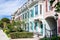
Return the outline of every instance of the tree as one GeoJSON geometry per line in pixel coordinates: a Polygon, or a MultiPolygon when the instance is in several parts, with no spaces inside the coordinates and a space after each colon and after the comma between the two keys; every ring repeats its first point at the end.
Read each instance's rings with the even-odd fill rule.
{"type": "Polygon", "coordinates": [[[0,27],[3,28],[3,23],[0,19],[0,27]]]}
{"type": "Polygon", "coordinates": [[[21,25],[26,23],[23,21],[18,20],[16,21],[11,21],[13,22],[9,24],[8,22],[7,27],[10,31],[11,32],[22,32],[23,30],[21,25]]]}
{"type": "Polygon", "coordinates": [[[60,12],[60,2],[58,2],[55,6],[56,10],[54,11],[59,12],[60,12]]]}
{"type": "Polygon", "coordinates": [[[16,30],[13,24],[12,26],[10,23],[8,24],[7,25],[7,29],[11,30],[9,31],[12,32],[16,32],[16,30]]]}
{"type": "MultiPolygon", "coordinates": [[[[60,12],[60,2],[57,2],[54,7],[55,7],[56,11],[55,9],[56,12],[60,12]]],[[[51,0],[50,3],[51,7],[53,4],[53,2],[56,0],[51,0]]]]}
{"type": "Polygon", "coordinates": [[[52,5],[55,0],[51,0],[50,2],[50,6],[52,6],[52,5]]]}
{"type": "Polygon", "coordinates": [[[3,24],[4,29],[9,22],[10,24],[10,20],[7,18],[3,18],[0,20],[4,23],[3,24]]]}
{"type": "Polygon", "coordinates": [[[18,20],[14,22],[14,26],[16,27],[16,30],[21,32],[22,31],[23,31],[22,25],[26,24],[24,23],[26,22],[18,20]]]}
{"type": "Polygon", "coordinates": [[[3,22],[10,23],[10,20],[7,18],[2,18],[1,21],[3,22]]]}

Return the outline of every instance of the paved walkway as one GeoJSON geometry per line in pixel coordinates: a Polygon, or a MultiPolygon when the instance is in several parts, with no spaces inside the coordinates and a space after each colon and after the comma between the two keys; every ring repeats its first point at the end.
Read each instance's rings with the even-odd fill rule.
{"type": "Polygon", "coordinates": [[[23,39],[10,39],[13,40],[36,40],[32,38],[26,38],[28,39],[25,38],[23,39]]]}
{"type": "Polygon", "coordinates": [[[0,40],[9,40],[9,39],[5,33],[4,34],[3,30],[0,29],[0,40]]]}

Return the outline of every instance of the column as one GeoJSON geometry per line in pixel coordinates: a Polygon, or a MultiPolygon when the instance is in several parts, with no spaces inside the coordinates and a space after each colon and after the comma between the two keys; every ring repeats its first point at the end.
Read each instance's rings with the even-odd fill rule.
{"type": "Polygon", "coordinates": [[[29,33],[30,31],[30,21],[29,23],[29,33]]]}
{"type": "Polygon", "coordinates": [[[34,22],[32,22],[32,26],[33,24],[32,29],[33,27],[33,33],[34,31],[34,22]]]}

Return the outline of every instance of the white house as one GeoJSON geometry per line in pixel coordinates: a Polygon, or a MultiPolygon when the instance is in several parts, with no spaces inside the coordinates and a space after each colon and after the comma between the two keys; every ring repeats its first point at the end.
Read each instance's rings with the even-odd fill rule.
{"type": "MultiPolygon", "coordinates": [[[[54,9],[55,10],[54,8],[51,9],[50,2],[50,0],[28,0],[21,8],[17,8],[19,9],[14,13],[15,19],[13,20],[24,20],[26,24],[27,25],[24,25],[26,28],[25,27],[26,31],[32,32],[36,32],[40,34],[40,36],[45,37],[45,35],[49,36],[50,34],[50,31],[48,30],[51,30],[55,29],[55,30],[53,31],[51,31],[51,34],[55,34],[56,32],[56,31],[55,27],[56,28],[57,27],[57,23],[54,17],[55,13],[54,9]]],[[[52,6],[53,7],[54,7],[55,3],[59,2],[56,0],[55,1],[52,6]]]]}

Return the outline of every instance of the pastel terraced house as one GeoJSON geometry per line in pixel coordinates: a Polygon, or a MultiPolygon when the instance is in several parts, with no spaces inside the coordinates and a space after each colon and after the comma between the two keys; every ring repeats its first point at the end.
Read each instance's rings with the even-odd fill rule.
{"type": "Polygon", "coordinates": [[[45,37],[45,35],[49,36],[51,34],[49,33],[54,34],[56,33],[56,27],[58,31],[57,31],[59,35],[60,32],[60,28],[59,30],[60,26],[60,14],[58,14],[58,20],[57,21],[59,22],[56,22],[55,17],[56,16],[54,16],[56,12],[55,11],[54,5],[60,0],[55,0],[52,6],[50,6],[50,0],[28,0],[21,8],[17,8],[19,9],[14,13],[14,20],[25,20],[26,25],[25,23],[25,25],[22,25],[26,27],[23,29],[27,29],[25,30],[29,32],[34,32],[39,33],[41,37],[45,37]],[[53,30],[54,28],[54,31],[49,32],[51,31],[47,31],[49,30],[53,30]],[[47,30],[46,30],[46,29],[47,29],[47,30]]]}

